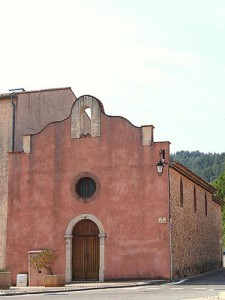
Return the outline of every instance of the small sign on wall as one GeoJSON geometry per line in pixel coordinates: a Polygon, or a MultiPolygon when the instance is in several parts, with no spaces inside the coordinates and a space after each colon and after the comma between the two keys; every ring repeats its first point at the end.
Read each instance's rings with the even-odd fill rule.
{"type": "Polygon", "coordinates": [[[167,221],[166,217],[162,217],[164,216],[158,218],[158,223],[161,224],[166,224],[167,222],[167,221]]]}

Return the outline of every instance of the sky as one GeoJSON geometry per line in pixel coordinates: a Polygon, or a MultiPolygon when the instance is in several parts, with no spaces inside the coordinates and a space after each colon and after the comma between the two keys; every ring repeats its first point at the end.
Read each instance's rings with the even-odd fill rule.
{"type": "Polygon", "coordinates": [[[182,150],[218,153],[225,152],[225,5],[225,0],[0,0],[0,93],[7,93],[8,89],[23,88],[27,91],[52,88],[71,87],[77,97],[88,93],[97,98],[103,103],[106,114],[123,116],[136,126],[147,125],[155,125],[154,133],[155,141],[171,141],[171,153],[182,150]]]}

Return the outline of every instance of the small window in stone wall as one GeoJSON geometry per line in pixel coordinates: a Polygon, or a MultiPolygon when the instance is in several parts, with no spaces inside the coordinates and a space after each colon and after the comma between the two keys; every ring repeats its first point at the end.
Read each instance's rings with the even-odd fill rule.
{"type": "Polygon", "coordinates": [[[183,182],[181,177],[180,180],[180,207],[183,207],[184,198],[183,191],[183,182]]]}
{"type": "Polygon", "coordinates": [[[208,212],[207,198],[206,192],[205,194],[205,216],[207,216],[208,212]]]}
{"type": "Polygon", "coordinates": [[[194,185],[193,195],[194,201],[194,211],[196,214],[197,210],[197,202],[196,189],[194,185]]]}

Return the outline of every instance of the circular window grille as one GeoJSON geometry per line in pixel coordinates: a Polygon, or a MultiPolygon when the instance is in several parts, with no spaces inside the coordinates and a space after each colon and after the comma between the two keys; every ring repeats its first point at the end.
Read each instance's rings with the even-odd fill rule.
{"type": "Polygon", "coordinates": [[[88,172],[84,172],[77,175],[74,179],[71,186],[71,189],[73,196],[84,203],[89,202],[95,199],[100,189],[100,184],[98,178],[94,175],[88,172]]]}
{"type": "Polygon", "coordinates": [[[82,198],[90,198],[95,193],[96,189],[96,184],[94,180],[90,177],[83,177],[77,182],[76,187],[76,191],[78,195],[82,198]]]}

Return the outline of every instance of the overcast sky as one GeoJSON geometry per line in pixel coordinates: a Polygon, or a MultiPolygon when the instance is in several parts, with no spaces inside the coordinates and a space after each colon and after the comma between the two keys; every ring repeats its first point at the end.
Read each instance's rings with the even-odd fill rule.
{"type": "Polygon", "coordinates": [[[225,152],[225,0],[0,0],[0,93],[8,92],[8,89],[24,87],[26,91],[70,86],[77,97],[88,93],[101,100],[107,114],[124,116],[137,126],[150,124],[155,126],[155,141],[171,141],[171,152],[183,150],[219,153],[225,152]]]}

